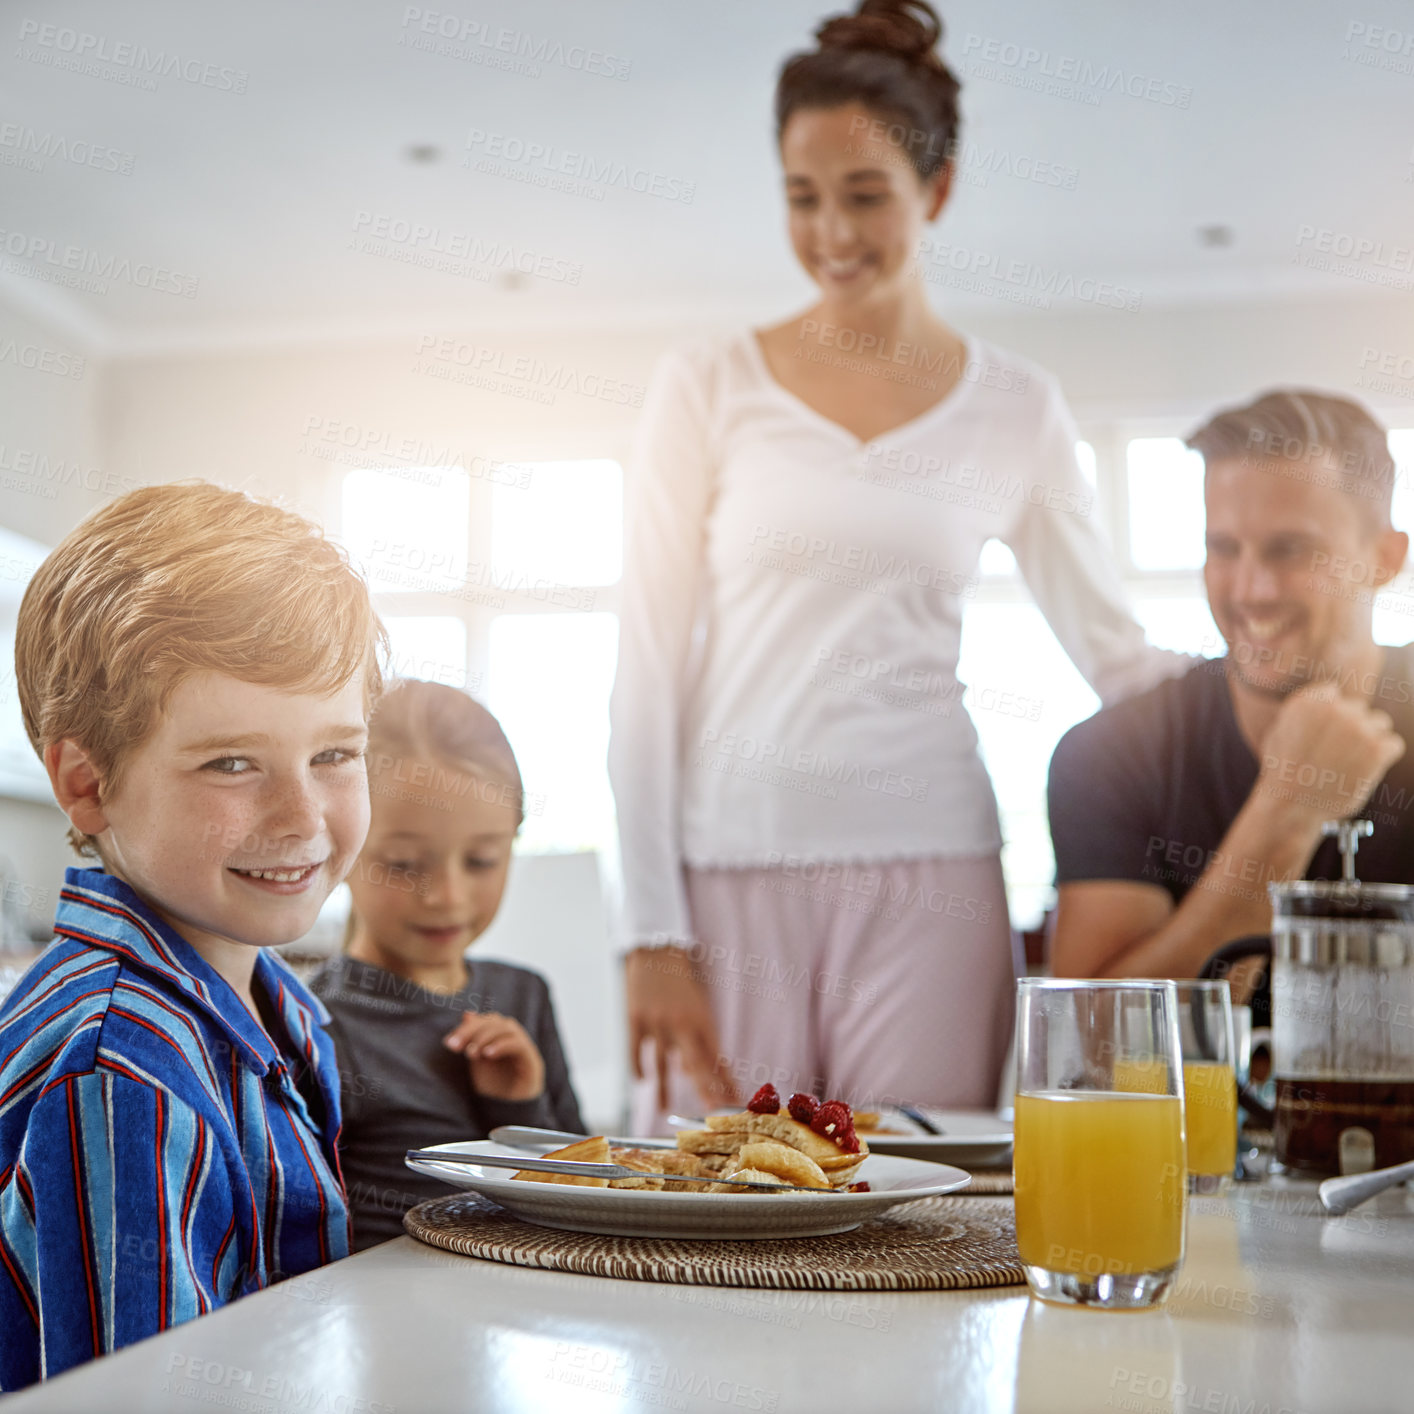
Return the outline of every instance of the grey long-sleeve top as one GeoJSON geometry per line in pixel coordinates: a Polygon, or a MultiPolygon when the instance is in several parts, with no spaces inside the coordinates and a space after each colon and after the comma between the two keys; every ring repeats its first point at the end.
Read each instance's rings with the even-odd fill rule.
{"type": "Polygon", "coordinates": [[[486,1138],[492,1128],[505,1124],[534,1125],[583,1132],[583,1124],[557,1030],[549,988],[540,974],[508,963],[467,959],[470,980],[462,991],[448,995],[434,993],[384,969],[341,954],[322,969],[309,984],[331,1013],[330,1033],[339,1063],[343,1116],[339,1153],[354,1225],[354,1246],[357,1251],[402,1234],[402,1214],[411,1206],[454,1190],[405,1167],[406,1150],[442,1143],[486,1138]],[[546,1067],[545,1089],[538,1098],[522,1102],[495,1100],[474,1091],[467,1060],[441,1044],[466,1011],[497,1012],[519,1020],[539,1048],[546,1067]]]}

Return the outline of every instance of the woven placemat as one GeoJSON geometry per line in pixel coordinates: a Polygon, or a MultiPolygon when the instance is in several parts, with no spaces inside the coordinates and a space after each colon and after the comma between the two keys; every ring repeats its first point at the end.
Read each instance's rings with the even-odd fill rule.
{"type": "Polygon", "coordinates": [[[607,1277],[696,1285],[815,1290],[951,1290],[1022,1284],[1025,1278],[1016,1249],[1012,1202],[1006,1199],[947,1197],[924,1199],[889,1210],[851,1232],[804,1239],[713,1241],[615,1237],[563,1231],[527,1224],[478,1194],[463,1193],[422,1203],[405,1214],[404,1225],[409,1235],[431,1245],[473,1257],[529,1267],[607,1277]]]}
{"type": "Polygon", "coordinates": [[[1010,1195],[1014,1193],[1013,1173],[1011,1169],[990,1171],[971,1171],[971,1183],[965,1189],[959,1190],[957,1197],[1010,1195]]]}

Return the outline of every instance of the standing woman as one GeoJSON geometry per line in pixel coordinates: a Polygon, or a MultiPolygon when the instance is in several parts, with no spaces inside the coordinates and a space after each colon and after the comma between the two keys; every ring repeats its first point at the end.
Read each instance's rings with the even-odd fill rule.
{"type": "Polygon", "coordinates": [[[943,211],[954,175],[958,82],[935,51],[942,25],[924,0],[867,0],[817,31],[818,49],[790,59],[778,79],[776,115],[792,246],[820,298],[789,322],[669,354],[658,367],[636,439],[610,763],[620,828],[630,1041],[639,1086],[634,1117],[736,1101],[762,1083],[851,1101],[977,1107],[993,1104],[1010,1035],[1015,974],[996,803],[955,678],[963,612],[988,537],[1008,543],[1057,638],[1105,701],[1144,688],[1186,663],[1147,646],[1088,513],[1090,496],[1075,459],[1075,428],[1055,380],[1041,369],[945,324],[931,309],[917,259],[923,229],[943,211]]]}

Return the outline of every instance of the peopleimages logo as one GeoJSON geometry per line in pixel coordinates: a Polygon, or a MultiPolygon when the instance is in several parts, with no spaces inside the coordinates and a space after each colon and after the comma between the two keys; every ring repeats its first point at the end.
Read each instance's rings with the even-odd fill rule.
{"type": "Polygon", "coordinates": [[[0,161],[7,165],[18,165],[33,171],[42,171],[51,158],[78,166],[125,175],[132,175],[136,159],[133,154],[106,145],[60,135],[50,131],[41,133],[21,123],[8,122],[0,125],[0,161]]]}
{"type": "Polygon", "coordinates": [[[248,71],[210,63],[162,49],[150,50],[148,46],[62,26],[26,19],[21,22],[19,36],[21,43],[14,57],[88,75],[117,80],[149,91],[156,90],[156,78],[174,78],[196,85],[244,95],[249,81],[248,71]],[[36,46],[26,51],[25,40],[36,46]]]}
{"type": "Polygon", "coordinates": [[[742,733],[704,728],[692,763],[697,767],[796,787],[791,781],[771,779],[772,770],[789,772],[798,777],[816,776],[831,787],[853,787],[921,803],[927,800],[928,779],[889,769],[742,733]]]}
{"type": "Polygon", "coordinates": [[[1022,258],[1004,259],[992,250],[962,246],[925,237],[919,244],[919,267],[924,279],[968,289],[981,285],[983,292],[1048,309],[1052,298],[1070,299],[1133,312],[1142,308],[1143,291],[1088,276],[1079,276],[1022,258]]]}
{"type": "Polygon", "coordinates": [[[1342,58],[1367,67],[1374,67],[1397,73],[1414,74],[1414,29],[1399,30],[1352,20],[1346,31],[1342,58]]]}
{"type": "Polygon", "coordinates": [[[5,264],[11,272],[56,283],[71,284],[89,282],[83,286],[106,294],[108,281],[125,283],[156,292],[196,298],[199,287],[198,277],[171,270],[148,261],[134,261],[129,258],[73,244],[61,245],[51,237],[5,229],[0,231],[0,251],[23,261],[25,265],[5,264]]]}
{"type": "Polygon", "coordinates": [[[850,119],[851,140],[845,150],[880,162],[911,166],[923,163],[940,166],[942,159],[952,163],[958,178],[986,188],[989,176],[997,174],[1073,191],[1080,175],[1076,169],[1027,153],[990,146],[984,149],[973,140],[955,137],[943,140],[933,131],[862,114],[850,119]]]}
{"type": "Polygon", "coordinates": [[[1366,346],[1363,350],[1359,362],[1359,372],[1355,381],[1357,385],[1374,391],[1414,400],[1414,355],[1366,346]]]}
{"type": "Polygon", "coordinates": [[[985,467],[877,443],[869,445],[858,478],[877,485],[907,490],[936,499],[973,505],[996,514],[1004,501],[1024,500],[1033,506],[1089,517],[1095,500],[1090,492],[1071,486],[1056,486],[1023,477],[1009,470],[985,467]]]}
{"type": "Polygon", "coordinates": [[[449,13],[408,6],[404,11],[400,46],[537,77],[541,63],[618,80],[628,80],[632,61],[589,46],[538,37],[523,31],[449,13]]]}
{"type": "Polygon", "coordinates": [[[753,528],[748,562],[845,583],[877,593],[886,593],[890,584],[913,585],[930,591],[974,597],[979,583],[977,577],[952,568],[937,566],[857,544],[841,544],[833,539],[758,524],[753,528]]]}
{"type": "Polygon", "coordinates": [[[530,355],[449,337],[422,335],[415,348],[420,360],[414,371],[432,373],[429,362],[453,365],[473,372],[526,382],[553,393],[568,391],[589,399],[641,408],[646,389],[644,385],[631,383],[593,371],[586,371],[560,361],[548,362],[530,355]]]}
{"type": "Polygon", "coordinates": [[[13,472],[53,486],[72,486],[112,496],[138,489],[143,483],[128,475],[84,466],[77,462],[51,458],[45,453],[0,443],[0,471],[13,472]]]}
{"type": "Polygon", "coordinates": [[[559,283],[579,284],[583,264],[504,242],[365,209],[355,213],[349,247],[365,254],[379,255],[454,275],[486,281],[494,274],[516,273],[559,283]]]}
{"type": "Polygon", "coordinates": [[[1298,227],[1297,247],[1309,246],[1317,252],[1366,263],[1403,273],[1414,271],[1414,245],[1397,245],[1376,237],[1302,224],[1298,227]]]}
{"type": "Polygon", "coordinates": [[[968,74],[1077,99],[1092,104],[1100,104],[1104,95],[1118,93],[1128,97],[1183,109],[1190,107],[1193,90],[1188,86],[1127,70],[1122,65],[1096,64],[1087,58],[1053,53],[1047,50],[974,33],[966,35],[962,48],[968,74]]]}
{"type": "Polygon", "coordinates": [[[33,344],[24,344],[11,339],[0,341],[0,364],[8,364],[50,374],[58,377],[83,378],[85,370],[85,358],[60,350],[56,350],[33,344]]]}
{"type": "Polygon", "coordinates": [[[558,179],[568,179],[577,195],[609,186],[664,200],[691,204],[695,195],[695,181],[628,164],[620,158],[585,152],[531,139],[474,128],[468,134],[463,165],[477,171],[548,186],[558,179]]]}
{"type": "Polygon", "coordinates": [[[1414,289],[1414,246],[1396,244],[1368,235],[1301,224],[1291,260],[1304,268],[1327,272],[1365,283],[1406,291],[1414,289]]]}

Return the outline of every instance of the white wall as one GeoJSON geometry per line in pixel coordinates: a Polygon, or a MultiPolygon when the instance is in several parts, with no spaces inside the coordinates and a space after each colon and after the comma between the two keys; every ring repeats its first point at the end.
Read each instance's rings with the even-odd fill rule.
{"type": "Polygon", "coordinates": [[[52,544],[95,504],[101,454],[99,424],[103,367],[82,346],[32,315],[0,301],[0,489],[4,526],[43,543],[52,544]]]}
{"type": "MultiPolygon", "coordinates": [[[[417,352],[417,338],[114,361],[109,376],[111,415],[105,428],[105,450],[115,471],[151,482],[191,474],[220,474],[236,482],[251,477],[279,486],[315,487],[330,463],[313,454],[321,430],[307,431],[311,419],[338,420],[372,432],[411,433],[433,444],[466,443],[490,458],[621,453],[633,424],[634,408],[562,392],[551,407],[413,371],[439,362],[417,352]]],[[[1355,298],[1146,309],[1135,313],[1105,310],[1016,314],[972,307],[952,317],[959,325],[1036,360],[1056,373],[1080,418],[1195,417],[1277,383],[1297,383],[1355,396],[1385,414],[1406,415],[1414,405],[1414,379],[1395,380],[1396,392],[1371,390],[1372,352],[1410,356],[1414,296],[1362,295],[1355,298]]],[[[631,331],[469,335],[457,341],[461,351],[489,350],[507,363],[516,356],[642,386],[664,347],[717,332],[705,322],[631,331]]],[[[443,360],[448,372],[473,373],[443,360]]]]}
{"type": "Polygon", "coordinates": [[[486,355],[510,369],[517,358],[561,367],[570,373],[642,386],[662,342],[657,336],[612,334],[525,338],[490,334],[455,340],[445,359],[419,354],[417,338],[194,356],[116,360],[109,368],[112,415],[106,430],[106,453],[113,469],[126,478],[155,483],[195,474],[294,498],[317,514],[332,514],[331,492],[340,474],[353,465],[417,464],[416,453],[387,450],[403,437],[418,439],[435,452],[451,447],[496,460],[623,454],[633,418],[633,407],[561,390],[550,406],[459,380],[477,377],[493,379],[504,389],[527,390],[530,381],[457,362],[486,355]],[[343,446],[343,436],[373,440],[366,453],[343,446]]]}
{"type": "Polygon", "coordinates": [[[1095,309],[1084,313],[1005,316],[970,322],[977,331],[1035,359],[1058,375],[1077,417],[1084,420],[1141,420],[1151,417],[1177,417],[1182,423],[1204,417],[1219,405],[1244,400],[1271,386],[1296,384],[1356,398],[1387,419],[1414,423],[1414,378],[1392,379],[1397,391],[1377,391],[1369,385],[1378,365],[1369,356],[1390,353],[1407,360],[1414,351],[1414,297],[1382,294],[1357,298],[1164,308],[1133,313],[1095,309]]]}
{"type": "MultiPolygon", "coordinates": [[[[0,303],[0,526],[51,547],[99,501],[101,478],[99,415],[103,369],[80,345],[32,315],[0,303]]],[[[40,930],[51,923],[65,866],[79,862],[64,840],[65,820],[55,805],[0,797],[0,888],[9,883],[8,898],[26,908],[31,929],[40,930]]],[[[0,663],[0,692],[7,714],[13,709],[16,692],[12,662],[0,663]]],[[[0,636],[6,643],[14,606],[6,602],[0,636]]]]}

